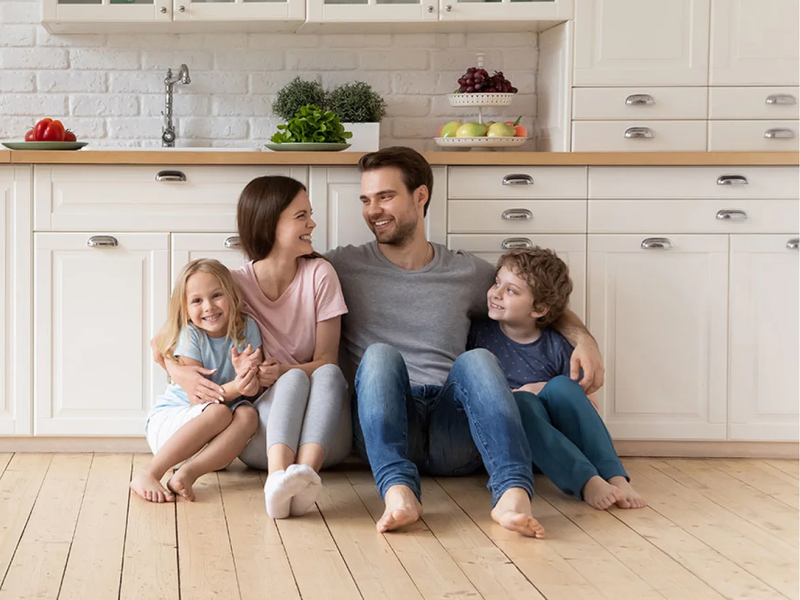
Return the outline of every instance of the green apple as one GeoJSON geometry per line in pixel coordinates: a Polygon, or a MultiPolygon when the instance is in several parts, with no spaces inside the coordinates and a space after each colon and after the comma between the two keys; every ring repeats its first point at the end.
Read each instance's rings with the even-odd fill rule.
{"type": "Polygon", "coordinates": [[[456,132],[456,137],[482,137],[487,135],[487,127],[483,124],[475,122],[469,122],[461,125],[456,132]]]}
{"type": "Polygon", "coordinates": [[[460,121],[453,121],[446,124],[441,128],[439,136],[444,138],[449,137],[456,137],[456,132],[462,124],[460,121]]]}
{"type": "Polygon", "coordinates": [[[515,130],[514,126],[509,125],[505,123],[498,122],[493,124],[488,128],[487,137],[513,137],[515,134],[515,130]]]}
{"type": "Polygon", "coordinates": [[[487,128],[491,127],[494,123],[495,125],[495,121],[489,120],[488,122],[487,120],[485,124],[487,128]]]}

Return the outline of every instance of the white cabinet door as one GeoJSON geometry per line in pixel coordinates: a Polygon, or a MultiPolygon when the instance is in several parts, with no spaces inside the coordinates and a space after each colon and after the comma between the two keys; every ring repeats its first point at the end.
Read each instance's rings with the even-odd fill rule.
{"type": "Polygon", "coordinates": [[[102,0],[42,0],[42,22],[48,27],[52,24],[57,27],[64,22],[109,22],[142,23],[171,22],[173,8],[171,0],[136,0],[132,2],[125,2],[102,0]]]}
{"type": "Polygon", "coordinates": [[[211,258],[219,261],[232,270],[240,267],[248,261],[240,250],[239,237],[234,233],[176,233],[171,235],[171,280],[173,287],[181,268],[191,261],[200,258],[211,258]]]}
{"type": "Polygon", "coordinates": [[[31,244],[31,168],[27,166],[1,166],[0,171],[0,318],[0,396],[0,435],[31,434],[31,403],[32,399],[30,383],[31,373],[31,244]]]}
{"type": "Polygon", "coordinates": [[[143,436],[146,415],[155,396],[164,392],[166,375],[152,360],[148,342],[166,320],[169,290],[168,233],[51,233],[34,233],[34,357],[35,435],[143,436]],[[90,248],[89,243],[100,244],[90,248]]]}
{"type": "Polygon", "coordinates": [[[798,236],[772,235],[731,235],[730,291],[730,375],[729,379],[730,409],[730,438],[738,440],[781,441],[798,441],[798,404],[800,400],[798,385],[798,365],[800,358],[797,333],[800,322],[798,318],[798,236]]]}
{"type": "Polygon", "coordinates": [[[628,85],[707,86],[708,68],[709,0],[671,0],[667,2],[652,0],[575,0],[575,64],[573,86],[621,86],[628,85]]]}
{"type": "Polygon", "coordinates": [[[481,21],[546,20],[564,21],[573,17],[572,0],[441,0],[441,5],[439,11],[440,21],[481,21]]]}
{"type": "Polygon", "coordinates": [[[437,22],[439,18],[439,0],[308,0],[307,7],[307,22],[312,23],[411,23],[418,22],[437,22]]]}
{"type": "Polygon", "coordinates": [[[305,17],[305,0],[173,0],[174,4],[172,15],[175,22],[208,21],[218,23],[254,20],[269,20],[278,19],[298,21],[302,22],[305,17]]]}
{"type": "Polygon", "coordinates": [[[797,0],[712,0],[710,68],[710,86],[739,85],[774,85],[797,86],[800,80],[798,72],[800,65],[798,46],[800,7],[797,0]]]}
{"type": "Polygon", "coordinates": [[[612,435],[618,439],[645,439],[723,440],[726,436],[728,235],[672,235],[667,238],[644,235],[588,235],[587,287],[588,327],[597,340],[606,364],[606,383],[599,393],[602,413],[612,435]]]}

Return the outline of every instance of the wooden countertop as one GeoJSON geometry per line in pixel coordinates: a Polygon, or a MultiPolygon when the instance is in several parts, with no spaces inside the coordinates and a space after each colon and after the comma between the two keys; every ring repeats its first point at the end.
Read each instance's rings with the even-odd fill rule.
{"type": "MultiPolygon", "coordinates": [[[[746,165],[800,165],[800,152],[670,152],[584,153],[447,151],[423,153],[431,165],[514,165],[529,166],[544,165],[615,166],[626,165],[657,166],[670,165],[687,166],[746,165]]],[[[99,164],[150,165],[154,164],[211,165],[261,165],[285,164],[308,165],[356,165],[362,153],[326,152],[261,152],[205,151],[201,152],[155,149],[151,151],[100,150],[62,151],[20,151],[0,150],[0,163],[25,164],[99,164]]]]}

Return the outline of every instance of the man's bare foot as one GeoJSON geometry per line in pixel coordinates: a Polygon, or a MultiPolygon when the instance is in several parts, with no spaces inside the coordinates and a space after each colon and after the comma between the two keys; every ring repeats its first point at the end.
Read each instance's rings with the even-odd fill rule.
{"type": "Polygon", "coordinates": [[[545,529],[531,514],[531,500],[524,488],[510,488],[504,492],[491,512],[492,519],[505,528],[528,537],[545,538],[545,529]]]}
{"type": "Polygon", "coordinates": [[[192,486],[195,480],[187,475],[181,467],[167,482],[167,488],[172,491],[172,492],[181,496],[188,501],[193,502],[195,499],[195,495],[193,491],[192,486]]]}
{"type": "Polygon", "coordinates": [[[625,477],[617,476],[609,479],[609,483],[618,489],[616,504],[621,508],[629,509],[646,507],[646,503],[644,499],[630,484],[625,477]]]}
{"type": "Polygon", "coordinates": [[[137,494],[144,499],[151,502],[161,503],[174,501],[174,495],[166,488],[149,471],[140,471],[135,475],[130,484],[130,488],[137,494]]]}
{"type": "Polygon", "coordinates": [[[618,488],[596,475],[592,477],[587,481],[582,490],[582,495],[585,502],[594,508],[599,510],[603,510],[607,509],[614,504],[619,501],[621,494],[618,488]]]}
{"type": "Polygon", "coordinates": [[[392,531],[415,522],[419,519],[423,512],[422,506],[418,501],[412,490],[404,485],[394,485],[387,490],[385,496],[385,510],[383,515],[376,526],[379,533],[384,533],[388,531],[392,531]]]}

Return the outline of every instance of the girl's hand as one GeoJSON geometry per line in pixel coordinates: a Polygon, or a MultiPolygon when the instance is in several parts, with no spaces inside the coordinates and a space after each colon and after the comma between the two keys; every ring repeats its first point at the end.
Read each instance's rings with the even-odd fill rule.
{"type": "Polygon", "coordinates": [[[258,366],[258,380],[260,385],[266,388],[271,387],[280,376],[281,374],[281,365],[277,363],[268,364],[265,360],[258,366]]]}
{"type": "Polygon", "coordinates": [[[531,383],[526,384],[519,388],[512,390],[513,391],[522,391],[537,394],[546,386],[546,382],[537,382],[531,383]]]}
{"type": "Polygon", "coordinates": [[[257,368],[262,361],[261,356],[261,349],[257,348],[254,352],[250,344],[248,346],[240,353],[237,348],[233,347],[231,349],[231,360],[237,374],[244,374],[249,368],[257,368]]]}
{"type": "Polygon", "coordinates": [[[167,362],[167,368],[168,372],[173,381],[182,388],[186,392],[191,404],[195,404],[218,401],[224,401],[223,394],[224,390],[217,384],[204,377],[204,375],[212,375],[217,369],[206,369],[200,366],[190,365],[182,365],[172,362],[167,362]]]}
{"type": "Polygon", "coordinates": [[[254,396],[258,394],[260,388],[258,376],[258,370],[255,368],[248,368],[246,372],[237,375],[234,381],[241,396],[254,396]]]}

